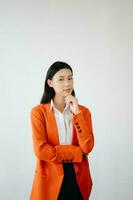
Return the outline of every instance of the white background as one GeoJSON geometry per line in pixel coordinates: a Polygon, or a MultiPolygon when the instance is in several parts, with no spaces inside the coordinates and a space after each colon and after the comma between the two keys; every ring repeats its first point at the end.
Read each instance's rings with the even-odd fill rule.
{"type": "Polygon", "coordinates": [[[95,138],[95,147],[89,157],[90,161],[91,171],[94,184],[90,200],[133,200],[133,115],[132,111],[133,93],[133,34],[133,0],[86,0],[82,1],[74,0],[30,0],[17,0],[7,1],[0,1],[0,200],[28,200],[31,188],[34,173],[35,161],[35,157],[33,153],[30,120],[30,112],[32,107],[39,103],[43,92],[43,88],[46,71],[52,63],[58,60],[64,61],[71,65],[74,71],[75,89],[80,104],[85,105],[91,109],[93,120],[93,126],[95,138]]]}

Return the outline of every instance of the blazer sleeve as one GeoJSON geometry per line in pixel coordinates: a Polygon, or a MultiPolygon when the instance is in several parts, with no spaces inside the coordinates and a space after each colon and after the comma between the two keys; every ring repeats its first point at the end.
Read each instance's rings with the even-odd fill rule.
{"type": "Polygon", "coordinates": [[[74,162],[72,163],[78,162],[82,162],[82,158],[83,154],[82,150],[79,145],[57,145],[55,146],[56,150],[56,154],[57,156],[56,160],[58,163],[69,162],[74,162]]]}
{"type": "Polygon", "coordinates": [[[38,107],[34,107],[31,111],[31,124],[32,130],[33,146],[36,157],[40,160],[43,160],[48,162],[53,161],[58,162],[56,163],[65,162],[81,162],[82,160],[82,151],[80,147],[75,145],[56,145],[55,147],[49,144],[48,143],[47,139],[46,128],[45,119],[41,111],[38,107]]]}
{"type": "Polygon", "coordinates": [[[81,111],[81,112],[73,117],[73,123],[76,130],[78,140],[79,144],[79,145],[84,153],[86,154],[90,153],[93,148],[94,144],[94,139],[92,123],[91,113],[87,107],[86,109],[82,110],[81,111]]]}
{"type": "Polygon", "coordinates": [[[56,152],[55,148],[47,143],[47,138],[45,126],[45,121],[44,117],[42,113],[39,109],[40,108],[34,107],[31,111],[31,124],[32,130],[33,146],[36,157],[40,160],[51,161],[55,160],[56,156],[56,152]]]}

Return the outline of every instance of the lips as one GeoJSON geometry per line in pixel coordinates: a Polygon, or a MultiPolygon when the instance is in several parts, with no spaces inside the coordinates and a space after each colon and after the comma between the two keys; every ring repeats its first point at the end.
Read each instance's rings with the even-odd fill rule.
{"type": "Polygon", "coordinates": [[[66,89],[63,91],[69,92],[72,90],[70,89],[66,89]]]}

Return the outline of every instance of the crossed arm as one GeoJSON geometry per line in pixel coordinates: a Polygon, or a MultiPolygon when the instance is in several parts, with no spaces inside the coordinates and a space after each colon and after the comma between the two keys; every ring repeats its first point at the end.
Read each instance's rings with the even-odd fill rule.
{"type": "Polygon", "coordinates": [[[38,159],[43,160],[48,162],[53,161],[58,162],[56,163],[69,162],[82,162],[82,159],[84,154],[88,154],[92,149],[94,145],[94,139],[92,127],[92,123],[90,111],[87,108],[84,112],[82,111],[73,117],[73,123],[76,130],[79,145],[59,145],[53,146],[49,144],[48,143],[47,138],[44,118],[40,110],[37,110],[37,108],[33,108],[31,112],[31,123],[33,140],[33,144],[35,155],[36,155],[38,159]]]}

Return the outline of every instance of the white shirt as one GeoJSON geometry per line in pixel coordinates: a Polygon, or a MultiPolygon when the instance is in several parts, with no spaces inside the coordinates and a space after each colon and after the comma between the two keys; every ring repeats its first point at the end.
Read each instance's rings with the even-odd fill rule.
{"type": "Polygon", "coordinates": [[[53,108],[54,113],[57,124],[58,130],[58,135],[60,144],[72,144],[72,135],[73,131],[72,118],[73,115],[70,109],[69,105],[68,105],[65,107],[63,112],[61,113],[57,108],[56,109],[53,101],[51,98],[51,109],[53,108]]]}

